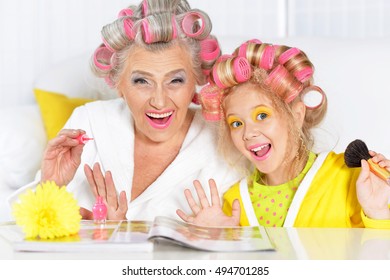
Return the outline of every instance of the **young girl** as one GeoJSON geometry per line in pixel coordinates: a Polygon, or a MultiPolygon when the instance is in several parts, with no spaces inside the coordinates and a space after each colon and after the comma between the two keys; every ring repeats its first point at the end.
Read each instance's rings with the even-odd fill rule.
{"type": "MultiPolygon", "coordinates": [[[[230,56],[222,56],[212,70],[210,76],[210,85],[201,92],[201,101],[204,108],[204,116],[209,119],[217,119],[221,115],[224,121],[220,142],[220,146],[232,164],[245,167],[250,173],[246,178],[231,187],[223,196],[223,205],[221,206],[215,182],[210,179],[209,184],[212,198],[210,204],[201,185],[198,181],[193,182],[201,205],[196,203],[190,191],[186,189],[185,194],[194,215],[189,215],[178,209],[177,214],[185,221],[201,225],[224,226],[238,225],[245,226],[250,225],[312,227],[359,227],[390,228],[390,212],[388,204],[390,196],[390,187],[386,182],[370,172],[367,161],[362,160],[362,168],[348,168],[344,161],[344,155],[332,152],[316,154],[311,151],[314,139],[310,131],[324,119],[327,106],[326,96],[321,89],[313,84],[314,67],[306,55],[298,49],[285,46],[275,46],[252,40],[243,44],[230,56]],[[249,161],[252,167],[245,164],[249,161]],[[318,102],[313,104],[316,97],[318,102]]],[[[390,171],[390,161],[380,154],[370,151],[373,161],[390,171]]]]}

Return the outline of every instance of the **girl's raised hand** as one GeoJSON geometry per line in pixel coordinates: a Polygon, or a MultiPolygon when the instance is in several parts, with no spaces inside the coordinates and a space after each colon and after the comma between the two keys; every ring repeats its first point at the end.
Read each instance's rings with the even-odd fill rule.
{"type": "MultiPolygon", "coordinates": [[[[390,219],[390,211],[388,205],[390,198],[390,182],[387,182],[380,178],[370,171],[367,161],[362,160],[362,169],[360,174],[356,183],[357,191],[357,195],[359,202],[362,207],[364,212],[369,218],[374,219],[390,219]]],[[[370,151],[370,155],[373,157],[372,161],[376,163],[380,166],[390,171],[390,160],[386,159],[383,155],[370,151]]]]}
{"type": "Polygon", "coordinates": [[[209,202],[207,197],[201,184],[198,180],[194,181],[194,186],[196,190],[199,201],[199,206],[195,201],[190,190],[188,189],[185,190],[185,196],[190,207],[194,215],[186,215],[183,211],[179,209],[176,211],[178,216],[184,221],[193,224],[201,226],[238,226],[240,218],[240,205],[238,200],[234,201],[232,207],[232,216],[228,216],[223,213],[217,187],[215,182],[213,179],[209,179],[209,184],[211,196],[211,205],[209,202]]]}
{"type": "Polygon", "coordinates": [[[73,178],[81,162],[81,155],[83,150],[84,144],[79,142],[80,141],[76,138],[86,133],[82,130],[64,129],[59,132],[57,136],[49,141],[43,155],[43,158],[41,168],[41,182],[50,181],[54,181],[57,185],[62,186],[67,185],[73,178]]]}
{"type": "MultiPolygon", "coordinates": [[[[84,171],[87,179],[95,198],[98,196],[102,196],[103,200],[107,207],[107,220],[125,220],[128,208],[127,197],[125,191],[122,191],[119,195],[119,199],[117,193],[112,176],[111,171],[106,171],[104,176],[99,164],[95,163],[92,170],[87,164],[84,167],[84,171]]],[[[92,217],[92,213],[84,208],[82,214],[83,218],[89,219],[92,217]]]]}

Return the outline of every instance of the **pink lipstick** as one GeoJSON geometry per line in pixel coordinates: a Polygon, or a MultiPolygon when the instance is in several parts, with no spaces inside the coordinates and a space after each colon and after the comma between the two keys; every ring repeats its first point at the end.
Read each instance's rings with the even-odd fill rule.
{"type": "Polygon", "coordinates": [[[263,143],[261,144],[256,144],[249,147],[248,150],[251,152],[252,156],[255,160],[262,161],[266,159],[270,156],[271,146],[271,144],[267,143],[263,143]]]}
{"type": "Polygon", "coordinates": [[[167,110],[163,112],[151,111],[146,112],[146,117],[149,123],[153,128],[160,129],[165,129],[170,126],[171,123],[173,118],[174,112],[173,110],[167,110]]]}

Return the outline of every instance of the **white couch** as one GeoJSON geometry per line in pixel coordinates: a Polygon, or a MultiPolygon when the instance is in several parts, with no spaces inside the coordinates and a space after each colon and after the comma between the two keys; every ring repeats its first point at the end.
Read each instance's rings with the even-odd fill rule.
{"type": "MultiPolygon", "coordinates": [[[[315,78],[316,84],[326,92],[329,102],[329,107],[326,119],[316,132],[316,150],[322,150],[333,149],[338,152],[344,151],[347,144],[358,138],[364,140],[371,149],[384,154],[390,157],[390,130],[387,125],[390,114],[389,106],[390,102],[390,69],[390,40],[375,40],[315,38],[294,38],[270,39],[258,38],[265,42],[295,46],[306,52],[316,67],[315,78]]],[[[36,104],[32,104],[0,110],[0,125],[2,132],[0,136],[0,144],[3,148],[0,154],[0,222],[12,219],[6,200],[7,196],[15,190],[33,179],[39,167],[42,154],[47,141],[39,110],[36,104]]],[[[111,98],[116,95],[102,81],[93,77],[89,71],[88,65],[90,52],[68,60],[37,78],[35,87],[66,94],[72,97],[82,97],[102,99],[111,98]]],[[[225,53],[232,52],[240,43],[250,38],[231,37],[219,39],[225,53]]]]}

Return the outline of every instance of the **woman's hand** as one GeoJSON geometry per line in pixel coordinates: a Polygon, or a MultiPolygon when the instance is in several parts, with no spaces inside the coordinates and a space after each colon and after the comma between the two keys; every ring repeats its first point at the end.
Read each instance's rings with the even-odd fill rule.
{"type": "Polygon", "coordinates": [[[228,216],[223,213],[218,192],[215,181],[213,179],[209,179],[209,184],[211,196],[211,206],[206,196],[203,188],[201,184],[198,180],[194,181],[194,185],[199,199],[200,205],[197,204],[194,199],[190,190],[188,189],[185,190],[185,196],[190,207],[193,213],[193,216],[189,216],[179,209],[176,211],[178,215],[183,221],[197,225],[202,226],[238,226],[240,217],[240,205],[238,200],[234,200],[232,207],[232,216],[228,216]]]}
{"type": "MultiPolygon", "coordinates": [[[[362,207],[364,212],[369,218],[374,219],[390,219],[390,211],[388,205],[390,197],[390,187],[389,183],[378,177],[374,173],[370,172],[369,164],[364,160],[362,160],[362,169],[360,174],[356,183],[358,200],[362,207]]],[[[378,154],[370,150],[370,154],[372,157],[372,161],[377,164],[381,167],[385,168],[390,172],[390,160],[386,159],[382,154],[378,154]]]]}
{"type": "MultiPolygon", "coordinates": [[[[119,196],[119,200],[117,193],[113,180],[112,175],[110,171],[105,172],[104,177],[99,164],[95,163],[92,170],[88,165],[84,165],[84,170],[85,174],[95,198],[98,196],[102,196],[105,203],[107,207],[107,220],[125,220],[128,208],[127,197],[125,191],[122,191],[119,196]]],[[[83,218],[90,218],[91,214],[86,210],[84,208],[82,213],[83,218]]]]}
{"type": "Polygon", "coordinates": [[[57,136],[49,141],[44,153],[41,168],[41,182],[50,181],[54,181],[57,185],[62,186],[67,185],[73,178],[81,162],[81,155],[83,150],[84,144],[80,144],[77,137],[86,133],[82,130],[62,129],[57,136]]]}

